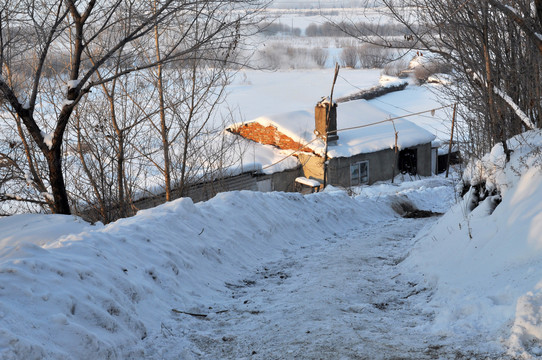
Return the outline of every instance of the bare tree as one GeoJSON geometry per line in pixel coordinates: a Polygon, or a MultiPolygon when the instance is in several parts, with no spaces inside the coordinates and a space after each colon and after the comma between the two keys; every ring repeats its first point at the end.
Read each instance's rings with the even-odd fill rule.
{"type": "Polygon", "coordinates": [[[317,47],[310,50],[310,56],[315,63],[320,67],[323,68],[325,65],[329,57],[329,53],[327,49],[319,47],[317,47]]]}
{"type": "Polygon", "coordinates": [[[538,34],[542,32],[541,21],[542,1],[519,0],[512,2],[501,0],[468,1],[460,0],[383,0],[389,15],[409,31],[400,38],[382,36],[376,33],[367,36],[367,30],[349,26],[342,29],[363,42],[388,47],[402,48],[406,54],[413,49],[436,56],[438,61],[445,61],[451,65],[455,84],[449,88],[449,100],[462,104],[460,110],[468,126],[463,132],[472,141],[476,142],[471,149],[478,154],[484,153],[497,143],[501,143],[508,158],[510,154],[506,141],[510,137],[523,131],[540,126],[542,113],[540,108],[542,41],[538,34]]]}
{"type": "Polygon", "coordinates": [[[0,95],[8,105],[9,111],[21,121],[32,142],[36,145],[47,166],[47,183],[51,193],[51,211],[63,214],[71,213],[64,175],[62,154],[65,134],[76,108],[93,88],[135,71],[155,67],[189,55],[198,49],[212,48],[223,43],[224,38],[233,36],[229,29],[235,28],[260,4],[255,0],[186,2],[168,0],[152,3],[131,0],[127,1],[115,0],[100,2],[93,0],[81,3],[72,0],[36,2],[30,1],[6,0],[0,8],[0,95]],[[110,72],[109,61],[122,51],[128,49],[135,54],[148,44],[148,36],[157,26],[183,13],[188,22],[177,24],[185,35],[178,38],[170,38],[161,50],[162,56],[148,61],[144,57],[133,56],[120,71],[110,72]],[[66,66],[58,68],[50,66],[59,54],[69,53],[66,66]],[[192,26],[197,22],[204,22],[207,31],[200,32],[198,37],[190,39],[192,26]],[[47,96],[55,99],[55,107],[43,108],[40,103],[47,96]],[[124,31],[118,32],[120,26],[126,26],[124,19],[132,19],[124,31]],[[21,69],[29,73],[29,77],[20,76],[21,69]],[[107,36],[115,41],[103,41],[107,36]],[[119,37],[112,35],[121,33],[119,37]]]}

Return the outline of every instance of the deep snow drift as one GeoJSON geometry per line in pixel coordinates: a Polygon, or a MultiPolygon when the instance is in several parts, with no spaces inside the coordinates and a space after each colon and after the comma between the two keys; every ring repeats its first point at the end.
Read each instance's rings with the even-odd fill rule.
{"type": "Polygon", "coordinates": [[[428,280],[434,283],[437,290],[429,305],[437,309],[438,316],[432,325],[432,331],[437,331],[446,336],[461,334],[466,337],[476,337],[480,334],[487,334],[494,339],[495,346],[503,344],[513,358],[537,358],[542,355],[542,162],[540,155],[542,148],[542,135],[540,131],[530,131],[508,141],[509,148],[513,151],[510,162],[506,163],[502,145],[495,146],[492,152],[479,161],[472,162],[465,172],[464,179],[472,185],[480,185],[488,194],[475,195],[472,191],[439,221],[434,228],[424,233],[403,266],[425,273],[428,280]],[[480,202],[473,210],[473,202],[480,202]],[[502,197],[502,202],[496,207],[502,197]]]}

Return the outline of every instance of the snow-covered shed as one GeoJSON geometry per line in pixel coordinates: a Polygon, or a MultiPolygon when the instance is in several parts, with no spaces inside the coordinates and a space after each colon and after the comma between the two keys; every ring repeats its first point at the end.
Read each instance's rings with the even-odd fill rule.
{"type": "MultiPolygon", "coordinates": [[[[357,100],[340,104],[337,108],[336,121],[338,139],[329,142],[327,154],[329,160],[328,165],[327,184],[347,187],[363,184],[371,184],[377,181],[391,179],[394,171],[425,176],[431,175],[431,142],[435,139],[435,135],[403,118],[396,118],[364,100],[357,100]],[[395,154],[395,135],[397,131],[397,139],[398,155],[395,154]]],[[[325,143],[315,130],[315,114],[313,110],[303,110],[259,117],[248,122],[233,125],[228,129],[232,132],[261,144],[273,145],[284,150],[291,150],[301,163],[304,177],[323,181],[324,172],[325,143]]]]}

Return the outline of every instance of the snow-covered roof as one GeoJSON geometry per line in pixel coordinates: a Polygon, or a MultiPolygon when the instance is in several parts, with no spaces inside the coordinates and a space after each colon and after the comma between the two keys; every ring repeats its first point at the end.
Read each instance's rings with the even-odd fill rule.
{"type": "MultiPolygon", "coordinates": [[[[328,149],[328,157],[349,157],[357,154],[374,152],[394,147],[395,139],[394,123],[398,134],[398,148],[404,148],[429,143],[435,139],[435,135],[407,120],[402,118],[380,124],[370,125],[380,121],[395,118],[395,116],[379,109],[365,100],[357,100],[340,104],[337,109],[337,126],[339,138],[336,143],[330,143],[328,149]],[[342,130],[366,125],[371,126],[348,130],[342,130]]],[[[315,123],[314,118],[314,110],[303,110],[259,117],[248,122],[257,122],[265,126],[273,125],[283,134],[308,147],[318,154],[324,154],[325,143],[314,134],[315,123]]]]}
{"type": "Polygon", "coordinates": [[[313,179],[309,179],[305,177],[297,177],[295,180],[295,182],[311,187],[318,187],[322,184],[318,181],[313,179]]]}
{"type": "Polygon", "coordinates": [[[238,162],[224,170],[223,173],[232,176],[238,175],[245,172],[255,172],[265,174],[271,174],[297,168],[300,164],[299,160],[293,156],[288,156],[292,150],[282,150],[270,145],[265,145],[244,139],[242,139],[233,155],[240,158],[238,162]]]}

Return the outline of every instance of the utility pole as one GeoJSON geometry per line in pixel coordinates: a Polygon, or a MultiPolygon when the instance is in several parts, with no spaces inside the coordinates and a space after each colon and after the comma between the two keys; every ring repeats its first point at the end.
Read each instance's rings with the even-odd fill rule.
{"type": "Polygon", "coordinates": [[[339,71],[340,67],[338,63],[336,63],[334,77],[331,89],[329,106],[326,110],[326,133],[325,142],[324,165],[324,173],[323,186],[325,190],[327,183],[327,178],[328,158],[328,142],[329,132],[328,134],[330,118],[331,110],[333,106],[333,94],[334,88],[339,71]]]}
{"type": "Polygon", "coordinates": [[[453,112],[451,130],[451,137],[450,137],[448,153],[447,162],[446,176],[444,177],[448,178],[449,174],[450,160],[452,149],[453,140],[454,130],[455,121],[456,115],[456,111],[457,103],[454,104],[453,112]]]}
{"type": "Polygon", "coordinates": [[[398,166],[398,132],[395,126],[395,124],[393,120],[392,119],[392,123],[394,130],[395,135],[394,154],[394,161],[392,167],[392,181],[391,179],[392,184],[394,183],[395,173],[396,166],[398,166]]]}

